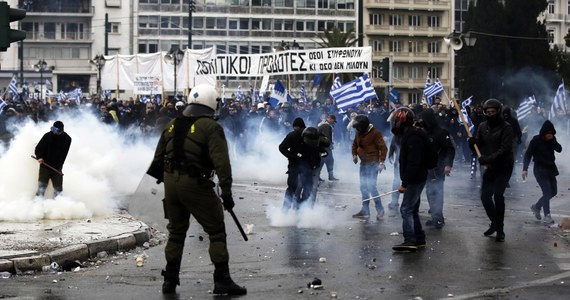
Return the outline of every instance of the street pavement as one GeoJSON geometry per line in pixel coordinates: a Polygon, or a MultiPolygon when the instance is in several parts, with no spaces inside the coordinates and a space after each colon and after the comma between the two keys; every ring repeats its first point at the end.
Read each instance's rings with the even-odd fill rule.
{"type": "MultiPolygon", "coordinates": [[[[446,181],[445,227],[441,230],[426,227],[427,249],[413,253],[394,253],[390,246],[402,242],[401,218],[384,216],[381,220],[364,221],[350,218],[360,207],[357,167],[353,167],[351,172],[338,172],[339,183],[324,182],[319,189],[317,205],[313,211],[286,215],[280,213],[285,185],[258,179],[236,181],[234,185],[235,212],[248,234],[249,241],[244,242],[231,218],[226,213],[226,224],[232,276],[237,283],[248,287],[248,294],[243,299],[439,299],[564,299],[570,292],[570,241],[568,233],[555,226],[547,226],[534,219],[529,207],[541,194],[532,176],[525,183],[513,178],[506,193],[505,242],[499,243],[482,235],[489,225],[479,199],[480,177],[470,179],[468,166],[457,165],[446,181]],[[316,277],[322,281],[322,289],[311,288],[310,284],[316,277]]],[[[12,245],[29,243],[30,237],[42,241],[48,255],[62,246],[85,245],[89,257],[96,257],[100,251],[119,252],[112,259],[114,263],[72,272],[56,273],[22,273],[0,281],[0,298],[44,299],[47,290],[53,299],[162,299],[160,270],[164,265],[162,242],[165,223],[161,210],[162,186],[145,177],[125,206],[130,214],[118,214],[105,220],[90,220],[62,221],[61,225],[30,224],[26,231],[2,222],[2,237],[23,238],[12,245]],[[137,266],[133,255],[120,253],[154,238],[158,241],[145,250],[144,265],[137,266]],[[77,243],[68,237],[69,245],[65,245],[50,238],[56,232],[63,232],[77,228],[77,243]],[[90,250],[89,246],[95,235],[99,242],[112,240],[109,250],[100,245],[90,250]],[[128,247],[121,241],[122,235],[132,236],[128,247]],[[113,232],[111,228],[120,229],[124,232],[113,232]]],[[[181,273],[181,282],[176,299],[211,299],[213,265],[208,260],[208,238],[193,219],[188,235],[181,273]]],[[[553,218],[558,222],[570,215],[568,200],[570,181],[569,176],[559,176],[559,194],[552,202],[553,218]]],[[[390,191],[391,177],[388,169],[378,177],[381,192],[390,191]]],[[[428,203],[422,196],[421,220],[427,220],[428,203]]],[[[34,254],[19,256],[24,261],[45,253],[41,249],[34,254]]],[[[338,168],[349,168],[340,162],[338,168]]],[[[370,208],[374,218],[376,209],[370,208]]],[[[387,196],[383,201],[384,205],[389,201],[387,196]]]]}

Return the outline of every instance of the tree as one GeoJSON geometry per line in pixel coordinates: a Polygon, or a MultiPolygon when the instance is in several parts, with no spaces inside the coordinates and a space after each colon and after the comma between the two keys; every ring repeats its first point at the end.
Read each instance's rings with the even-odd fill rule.
{"type": "Polygon", "coordinates": [[[546,29],[543,23],[537,21],[538,17],[547,7],[546,1],[540,0],[506,0],[504,5],[500,1],[494,0],[478,1],[476,6],[471,3],[465,25],[466,31],[470,31],[478,38],[474,47],[466,47],[458,53],[464,63],[463,74],[463,93],[467,95],[474,95],[476,101],[482,102],[489,98],[497,98],[511,105],[517,104],[520,98],[530,95],[535,94],[537,90],[544,88],[544,82],[551,79],[556,68],[548,42],[546,29]],[[540,75],[544,80],[536,81],[536,75],[540,75]]]}
{"type": "MultiPolygon", "coordinates": [[[[318,40],[314,41],[322,48],[349,47],[356,46],[357,40],[353,29],[343,33],[338,27],[333,27],[331,31],[324,29],[324,32],[317,35],[318,40]]],[[[328,97],[331,87],[337,74],[328,73],[323,75],[321,81],[317,89],[317,94],[324,98],[328,97]]],[[[354,79],[355,77],[360,76],[352,73],[340,73],[339,76],[342,83],[345,83],[354,79]]]]}

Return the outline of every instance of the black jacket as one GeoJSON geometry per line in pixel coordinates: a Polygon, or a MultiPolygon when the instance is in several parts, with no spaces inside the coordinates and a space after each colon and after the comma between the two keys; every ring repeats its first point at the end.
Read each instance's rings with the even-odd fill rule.
{"type": "Polygon", "coordinates": [[[50,131],[45,134],[44,135],[36,146],[35,151],[35,155],[37,159],[43,159],[45,163],[56,169],[61,171],[64,163],[66,159],[70,146],[72,140],[68,134],[64,132],[59,135],[55,134],[50,131]]]}
{"type": "Polygon", "coordinates": [[[544,169],[550,172],[555,176],[559,174],[555,161],[554,151],[558,152],[562,152],[562,147],[555,138],[549,141],[544,140],[543,136],[548,132],[555,134],[556,132],[552,123],[547,119],[543,124],[539,134],[534,136],[530,142],[528,147],[524,155],[523,167],[523,171],[527,171],[531,160],[533,158],[535,168],[539,168],[544,169]]]}
{"type": "Polygon", "coordinates": [[[477,131],[475,141],[481,153],[479,160],[481,164],[486,165],[488,170],[499,169],[506,167],[513,167],[514,163],[514,155],[513,151],[514,135],[512,128],[509,123],[505,121],[501,117],[501,122],[495,126],[491,126],[487,120],[481,123],[477,131]]]}
{"type": "Polygon", "coordinates": [[[402,138],[399,158],[400,168],[400,177],[402,181],[401,185],[405,187],[409,184],[415,184],[425,182],[427,178],[427,170],[424,163],[424,154],[426,153],[426,149],[428,138],[425,132],[421,129],[412,127],[406,129],[402,138]]]}
{"type": "Polygon", "coordinates": [[[436,169],[436,172],[442,174],[445,166],[453,167],[453,163],[455,155],[455,144],[448,131],[440,126],[433,110],[432,109],[428,109],[421,113],[422,122],[428,136],[434,143],[438,156],[438,161],[436,169]]]}

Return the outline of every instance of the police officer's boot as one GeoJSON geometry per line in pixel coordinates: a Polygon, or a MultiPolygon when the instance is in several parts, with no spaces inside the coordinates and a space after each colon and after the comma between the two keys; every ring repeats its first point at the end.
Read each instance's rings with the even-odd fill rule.
{"type": "Polygon", "coordinates": [[[214,294],[243,295],[247,294],[247,288],[238,286],[230,277],[228,263],[215,263],[214,280],[215,285],[213,293],[214,294]]]}
{"type": "Polygon", "coordinates": [[[162,293],[165,294],[174,294],[176,291],[176,285],[180,285],[179,276],[179,269],[171,268],[170,269],[167,265],[166,270],[162,270],[161,274],[164,278],[164,281],[162,287],[162,293]]]}

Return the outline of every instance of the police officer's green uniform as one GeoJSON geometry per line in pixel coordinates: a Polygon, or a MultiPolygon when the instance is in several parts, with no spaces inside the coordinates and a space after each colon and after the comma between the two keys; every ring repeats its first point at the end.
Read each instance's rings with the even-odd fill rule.
{"type": "MultiPolygon", "coordinates": [[[[185,238],[189,225],[190,215],[194,217],[208,235],[210,240],[209,255],[216,268],[214,274],[214,294],[246,294],[246,289],[238,286],[230,279],[228,266],[229,256],[226,243],[226,236],[222,203],[214,191],[215,184],[211,181],[214,171],[216,172],[224,201],[233,202],[231,195],[232,176],[227,144],[223,129],[213,118],[214,110],[207,106],[190,103],[184,112],[184,116],[171,121],[164,129],[157,145],[153,162],[153,166],[163,166],[165,191],[164,210],[169,222],[167,226],[169,237],[165,248],[166,268],[163,272],[165,279],[163,286],[163,293],[174,293],[179,281],[179,274],[185,238]]],[[[191,93],[201,89],[196,86],[191,93]]],[[[197,104],[201,95],[196,94],[197,104]]]]}

